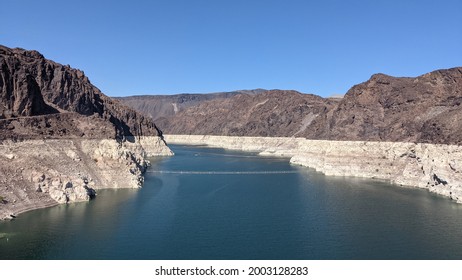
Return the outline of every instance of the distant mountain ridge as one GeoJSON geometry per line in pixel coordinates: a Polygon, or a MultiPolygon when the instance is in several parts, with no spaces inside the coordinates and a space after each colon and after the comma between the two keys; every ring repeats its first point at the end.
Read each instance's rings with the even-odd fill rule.
{"type": "Polygon", "coordinates": [[[394,77],[383,74],[375,74],[367,81],[352,87],[343,98],[323,98],[318,96],[299,93],[295,91],[271,90],[253,94],[241,94],[226,98],[206,100],[168,117],[162,118],[156,121],[166,134],[197,134],[243,136],[269,136],[304,137],[310,139],[367,141],[397,141],[448,144],[462,144],[462,67],[438,70],[416,77],[394,77]]]}
{"type": "Polygon", "coordinates": [[[303,132],[318,115],[333,108],[339,100],[331,99],[325,99],[316,95],[306,94],[289,90],[269,90],[264,92],[252,95],[246,94],[241,94],[225,99],[217,99],[206,101],[196,106],[191,107],[170,118],[158,119],[158,124],[165,129],[167,134],[198,134],[244,136],[303,136],[303,132]]]}
{"type": "Polygon", "coordinates": [[[154,120],[171,117],[177,113],[190,107],[195,106],[205,101],[215,99],[229,98],[239,94],[257,94],[267,91],[264,89],[255,89],[251,90],[239,90],[228,92],[202,93],[185,93],[169,95],[139,95],[123,97],[116,97],[114,98],[129,106],[152,117],[154,120]]]}

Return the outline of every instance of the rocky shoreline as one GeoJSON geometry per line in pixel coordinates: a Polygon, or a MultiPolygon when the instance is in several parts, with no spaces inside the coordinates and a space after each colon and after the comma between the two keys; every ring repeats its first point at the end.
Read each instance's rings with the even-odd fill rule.
{"type": "Polygon", "coordinates": [[[448,197],[462,204],[462,146],[456,145],[412,143],[406,142],[341,141],[321,140],[310,140],[303,138],[277,137],[247,137],[225,136],[195,135],[165,135],[166,142],[170,144],[204,145],[229,149],[258,152],[262,155],[282,156],[290,158],[291,163],[311,168],[330,176],[351,176],[386,180],[399,185],[422,188],[441,195],[448,197]]]}
{"type": "Polygon", "coordinates": [[[117,141],[113,139],[53,139],[27,140],[15,142],[7,140],[0,143],[0,165],[1,173],[5,175],[0,178],[0,194],[2,200],[0,204],[0,219],[11,219],[23,212],[64,203],[87,201],[94,197],[98,189],[111,188],[140,188],[144,181],[143,175],[150,164],[146,157],[159,156],[167,156],[174,155],[159,136],[145,136],[128,138],[123,141],[117,141]]]}

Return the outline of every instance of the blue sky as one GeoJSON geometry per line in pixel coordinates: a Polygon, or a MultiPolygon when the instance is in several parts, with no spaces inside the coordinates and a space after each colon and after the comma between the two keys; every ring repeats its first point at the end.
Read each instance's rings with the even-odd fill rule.
{"type": "Polygon", "coordinates": [[[462,0],[416,1],[396,0],[378,1],[308,1],[284,0],[276,1],[206,0],[124,1],[51,1],[1,0],[0,15],[2,22],[0,29],[0,45],[38,50],[48,58],[83,70],[93,83],[107,95],[116,96],[139,94],[166,94],[188,92],[211,92],[258,88],[275,89],[290,89],[327,96],[344,93],[353,85],[364,81],[377,72],[398,76],[415,76],[438,69],[462,66],[462,0]]]}

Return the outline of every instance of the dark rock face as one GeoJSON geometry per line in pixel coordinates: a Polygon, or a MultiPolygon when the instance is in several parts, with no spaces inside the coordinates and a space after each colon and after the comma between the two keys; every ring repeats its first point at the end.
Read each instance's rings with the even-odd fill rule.
{"type": "Polygon", "coordinates": [[[4,118],[22,116],[33,116],[43,114],[56,113],[57,111],[45,103],[41,94],[40,88],[32,75],[27,72],[25,68],[11,69],[9,64],[3,56],[0,57],[0,88],[2,88],[0,99],[2,100],[2,104],[0,104],[0,119],[4,118]]]}
{"type": "Polygon", "coordinates": [[[229,92],[221,92],[205,94],[191,94],[187,93],[171,95],[145,95],[116,98],[126,105],[131,107],[140,112],[152,117],[154,121],[163,118],[168,118],[190,107],[198,105],[201,103],[209,100],[230,98],[239,94],[255,94],[267,91],[263,89],[256,89],[254,90],[241,90],[229,92]]]}
{"type": "Polygon", "coordinates": [[[451,144],[462,144],[462,67],[431,72],[415,78],[400,78],[379,74],[373,75],[368,81],[352,87],[342,99],[326,99],[318,96],[301,94],[294,91],[281,91],[275,90],[252,95],[241,94],[230,98],[207,101],[187,109],[173,116],[161,119],[157,122],[167,134],[199,134],[245,136],[296,136],[310,139],[376,141],[396,141],[451,144]]]}
{"type": "Polygon", "coordinates": [[[77,113],[60,113],[58,114],[52,114],[30,117],[12,118],[0,120],[0,140],[12,140],[16,141],[21,140],[49,138],[100,138],[114,138],[114,125],[96,115],[88,116],[84,116],[77,113]]]}
{"type": "Polygon", "coordinates": [[[231,98],[211,100],[185,110],[170,118],[159,119],[157,122],[165,128],[166,133],[173,134],[197,134],[243,136],[301,136],[305,130],[315,118],[323,112],[331,109],[339,101],[328,99],[324,99],[318,96],[308,94],[304,94],[294,91],[271,90],[257,94],[240,94],[231,98]]]}
{"type": "Polygon", "coordinates": [[[445,70],[439,70],[414,78],[398,78],[380,74],[373,75],[369,80],[350,89],[338,105],[333,110],[322,115],[313,122],[312,129],[303,135],[309,138],[341,140],[399,141],[433,143],[462,144],[462,106],[462,68],[453,68],[445,70]]]}
{"type": "MultiPolygon", "coordinates": [[[[95,116],[108,122],[112,127],[112,132],[105,131],[100,137],[117,137],[147,135],[155,136],[161,134],[151,119],[118,102],[104,95],[94,86],[90,82],[82,71],[47,60],[39,53],[35,51],[28,51],[21,49],[11,49],[0,45],[0,119],[7,119],[21,117],[32,117],[40,115],[75,113],[74,118],[80,118],[80,116],[95,116]]],[[[71,129],[71,118],[62,117],[60,122],[68,122],[71,129]]]]}

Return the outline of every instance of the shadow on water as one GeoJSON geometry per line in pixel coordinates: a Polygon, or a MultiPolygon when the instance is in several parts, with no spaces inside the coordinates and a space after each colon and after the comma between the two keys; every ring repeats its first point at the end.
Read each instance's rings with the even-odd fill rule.
{"type": "Polygon", "coordinates": [[[137,195],[137,190],[131,189],[119,189],[117,190],[100,190],[96,199],[88,202],[83,202],[66,205],[61,205],[49,208],[28,212],[20,215],[13,221],[0,224],[0,232],[9,232],[13,236],[7,240],[0,240],[0,258],[25,259],[61,259],[74,258],[83,254],[77,244],[85,243],[85,246],[105,241],[120,225],[122,220],[127,218],[125,211],[130,210],[130,205],[137,195]]]}
{"type": "Polygon", "coordinates": [[[155,172],[146,174],[145,185],[142,189],[99,190],[97,199],[90,202],[59,206],[21,214],[16,221],[0,223],[0,258],[5,259],[462,259],[462,207],[447,199],[419,189],[398,187],[384,182],[354,178],[328,177],[309,169],[290,165],[287,159],[259,157],[255,154],[193,146],[172,146],[176,156],[152,160],[152,171],[200,171],[185,174],[155,172]],[[247,172],[239,175],[225,173],[230,171],[247,172]],[[202,171],[216,172],[203,175],[202,171]]]}

